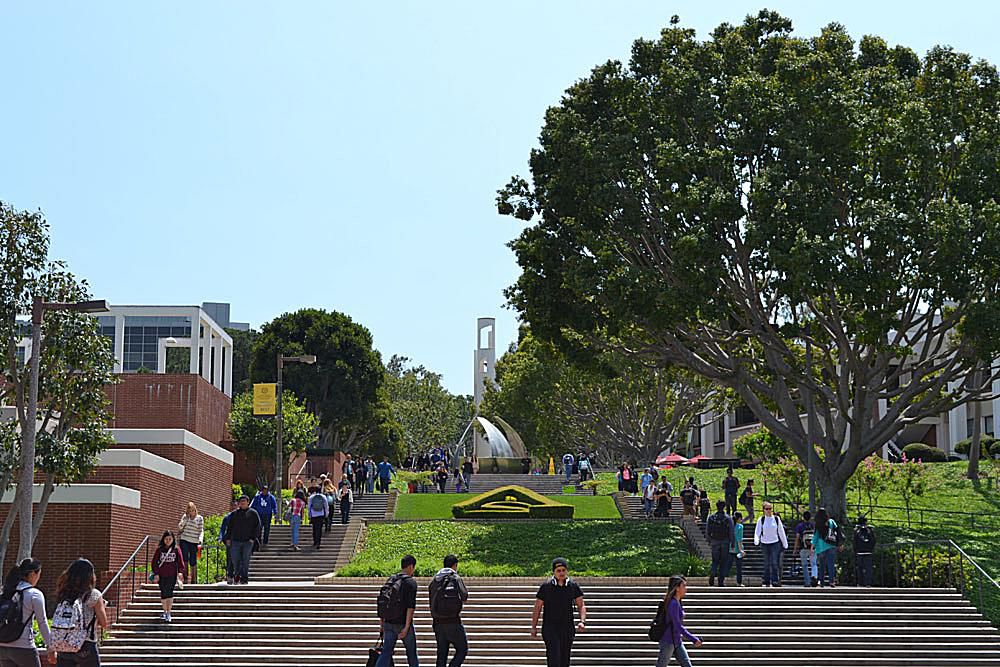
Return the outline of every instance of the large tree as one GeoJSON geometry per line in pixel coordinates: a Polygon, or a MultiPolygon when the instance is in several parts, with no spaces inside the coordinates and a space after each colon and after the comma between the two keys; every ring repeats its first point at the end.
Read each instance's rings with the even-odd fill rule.
{"type": "Polygon", "coordinates": [[[386,366],[386,389],[389,401],[389,410],[400,435],[404,448],[410,452],[416,452],[434,446],[449,446],[454,444],[471,418],[471,397],[451,394],[441,383],[441,376],[421,366],[411,366],[409,358],[394,355],[386,366]]]}
{"type": "Polygon", "coordinates": [[[320,448],[359,453],[368,441],[384,435],[385,417],[384,369],[379,353],[373,349],[373,340],[369,330],[340,312],[309,308],[279,316],[263,326],[253,344],[251,376],[255,382],[276,381],[276,356],[316,355],[316,365],[286,364],[284,370],[284,386],[306,401],[307,406],[320,419],[320,448]]]}
{"type": "Polygon", "coordinates": [[[722,24],[704,42],[677,24],[663,31],[659,40],[635,42],[629,63],[607,62],[568,90],[559,105],[548,109],[538,148],[530,157],[532,184],[515,177],[497,198],[500,211],[533,222],[512,244],[523,272],[508,296],[538,336],[602,346],[617,341],[624,352],[664,364],[676,364],[732,388],[769,430],[783,439],[804,463],[815,446],[819,460],[814,466],[825,504],[838,516],[845,512],[845,484],[859,463],[911,424],[990,393],[996,369],[967,382],[976,359],[995,359],[1000,345],[1000,208],[994,198],[1000,187],[1000,83],[994,66],[941,46],[923,56],[870,35],[857,43],[836,23],[812,38],[793,37],[790,21],[766,10],[737,26],[722,24]],[[818,417],[810,430],[801,418],[810,403],[818,417]],[[813,368],[807,372],[804,344],[809,343],[813,368]]]}
{"type": "Polygon", "coordinates": [[[14,499],[0,531],[0,563],[5,557],[14,520],[19,516],[18,559],[28,558],[44,520],[49,500],[57,485],[81,481],[96,467],[98,454],[113,442],[105,427],[108,421],[108,401],[103,388],[114,381],[113,368],[114,360],[109,339],[99,334],[96,319],[86,314],[59,311],[47,312],[42,323],[39,363],[38,410],[35,424],[30,421],[28,411],[30,384],[28,365],[17,357],[17,342],[31,332],[21,315],[30,311],[33,296],[52,302],[77,302],[91,299],[86,283],[75,278],[62,263],[48,261],[48,226],[40,212],[18,211],[0,201],[0,348],[2,352],[3,381],[0,385],[0,404],[14,405],[16,420],[1,424],[3,453],[0,459],[0,489],[6,491],[20,473],[42,473],[43,484],[37,508],[33,507],[33,490],[31,484],[17,483],[14,499]],[[36,434],[33,454],[23,444],[33,430],[36,434]]]}

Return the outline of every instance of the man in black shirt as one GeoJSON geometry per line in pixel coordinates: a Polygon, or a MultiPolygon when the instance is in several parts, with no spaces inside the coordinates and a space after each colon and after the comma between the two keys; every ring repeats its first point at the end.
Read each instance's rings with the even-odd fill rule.
{"type": "Polygon", "coordinates": [[[740,484],[739,479],[734,476],[733,468],[730,467],[726,477],[723,481],[722,485],[724,493],[726,512],[731,515],[736,512],[737,506],[737,499],[739,494],[740,484]]]}
{"type": "Polygon", "coordinates": [[[393,577],[399,579],[399,615],[384,619],[380,617],[380,630],[383,636],[383,649],[375,667],[390,667],[396,641],[401,639],[406,650],[408,666],[418,667],[417,642],[413,626],[413,617],[416,606],[417,590],[417,583],[413,576],[417,560],[411,555],[405,555],[401,560],[401,572],[393,577]]]}
{"type": "Polygon", "coordinates": [[[234,583],[247,585],[250,561],[254,545],[260,543],[262,522],[257,512],[249,507],[250,501],[247,495],[243,495],[238,502],[238,509],[230,514],[223,540],[230,552],[233,564],[234,583]]]}
{"type": "Polygon", "coordinates": [[[569,667],[571,651],[576,632],[585,630],[586,612],[582,589],[568,577],[568,562],[562,558],[555,558],[552,563],[553,577],[538,589],[532,617],[532,637],[537,637],[539,616],[543,616],[542,636],[546,646],[546,658],[548,667],[569,667]],[[574,603],[579,611],[579,622],[574,626],[574,603]]]}

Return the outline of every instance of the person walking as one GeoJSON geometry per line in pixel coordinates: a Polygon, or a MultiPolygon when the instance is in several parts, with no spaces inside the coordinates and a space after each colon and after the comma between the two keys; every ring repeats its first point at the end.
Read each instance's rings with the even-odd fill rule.
{"type": "Polygon", "coordinates": [[[307,509],[313,536],[313,548],[318,550],[321,546],[322,538],[325,524],[331,508],[325,494],[321,492],[317,492],[311,495],[307,503],[307,509]]]}
{"type": "Polygon", "coordinates": [[[332,528],[335,511],[340,495],[340,490],[346,486],[350,486],[350,478],[344,473],[341,479],[336,486],[329,480],[324,483],[322,492],[327,501],[328,510],[325,523],[325,532],[329,533],[332,528]]]}
{"type": "Polygon", "coordinates": [[[395,474],[395,470],[392,465],[388,462],[388,457],[384,456],[382,462],[378,464],[377,468],[378,480],[378,490],[382,493],[388,493],[391,481],[391,477],[395,474]]]}
{"type": "Polygon", "coordinates": [[[446,492],[446,487],[449,476],[448,470],[443,463],[439,463],[435,475],[435,481],[438,488],[438,492],[442,494],[446,492]]]}
{"type": "Polygon", "coordinates": [[[658,518],[668,518],[671,504],[671,499],[672,488],[665,478],[658,486],[654,497],[655,507],[654,516],[658,518]]]}
{"type": "Polygon", "coordinates": [[[737,586],[743,587],[743,565],[745,561],[746,553],[743,545],[744,539],[744,526],[742,522],[742,514],[737,511],[732,516],[734,531],[734,537],[732,546],[730,550],[730,557],[726,569],[726,576],[728,576],[730,567],[735,567],[735,575],[737,586]]]}
{"type": "Polygon", "coordinates": [[[32,620],[37,621],[38,631],[46,647],[51,646],[51,635],[46,613],[45,599],[43,594],[37,587],[41,572],[41,562],[35,559],[29,558],[23,560],[9,571],[3,583],[3,589],[0,595],[0,607],[14,604],[21,614],[0,624],[0,654],[0,667],[40,667],[40,663],[32,620]]]}
{"type": "Polygon", "coordinates": [[[730,466],[722,483],[722,487],[724,495],[726,510],[731,515],[736,512],[738,495],[739,495],[740,483],[739,479],[735,477],[733,468],[730,466]]]}
{"type": "Polygon", "coordinates": [[[570,484],[575,462],[575,458],[572,453],[566,452],[561,459],[565,481],[564,484],[570,484]]]}
{"type": "Polygon", "coordinates": [[[233,500],[231,504],[231,511],[223,517],[220,526],[218,537],[218,543],[223,544],[226,554],[226,578],[227,584],[232,585],[234,582],[234,570],[231,549],[230,545],[226,544],[225,537],[232,514],[238,509],[238,501],[233,500]]]}
{"type": "Polygon", "coordinates": [[[657,495],[659,491],[657,487],[654,483],[650,482],[649,484],[644,485],[642,489],[643,507],[645,518],[652,518],[655,507],[657,495]]]}
{"type": "Polygon", "coordinates": [[[204,540],[204,519],[198,512],[197,507],[194,502],[188,502],[185,514],[181,518],[178,524],[178,532],[177,536],[185,567],[185,580],[193,584],[197,584],[197,563],[200,550],[204,540]]]}
{"type": "Polygon", "coordinates": [[[572,646],[577,631],[584,631],[587,613],[583,592],[577,583],[568,577],[568,562],[563,558],[555,558],[552,563],[553,576],[546,582],[541,585],[537,593],[532,616],[531,635],[534,639],[538,634],[538,623],[541,616],[543,622],[542,636],[546,649],[546,667],[569,667],[570,663],[572,646]],[[579,621],[574,625],[574,605],[578,611],[579,621]]]}
{"type": "Polygon", "coordinates": [[[657,614],[664,630],[659,642],[659,652],[657,658],[656,667],[667,667],[672,657],[676,656],[679,664],[683,667],[693,667],[683,642],[685,638],[692,642],[695,647],[701,647],[702,640],[687,630],[683,623],[685,614],[682,603],[687,591],[687,581],[682,575],[672,575],[668,581],[668,588],[664,599],[658,607],[657,614]]]}
{"type": "Polygon", "coordinates": [[[366,473],[366,493],[370,494],[374,493],[376,476],[376,465],[371,456],[368,456],[365,461],[366,473]]]}
{"type": "Polygon", "coordinates": [[[306,506],[304,491],[297,490],[294,495],[289,504],[288,515],[291,532],[290,548],[296,551],[300,550],[299,543],[301,527],[306,506]]]}
{"type": "Polygon", "coordinates": [[[782,550],[786,550],[788,546],[785,528],[779,516],[773,514],[773,505],[769,502],[764,502],[763,507],[764,515],[760,517],[756,524],[754,541],[756,545],[761,546],[764,558],[764,568],[762,582],[763,587],[781,586],[781,571],[780,566],[782,550]]]}
{"type": "Polygon", "coordinates": [[[294,498],[296,494],[300,492],[303,494],[303,498],[308,497],[308,492],[306,486],[301,479],[297,479],[295,483],[294,488],[292,494],[292,498],[294,498]]]}
{"type": "Polygon", "coordinates": [[[436,667],[461,667],[468,652],[467,636],[460,615],[464,604],[468,599],[468,589],[457,571],[459,559],[454,555],[449,555],[444,558],[442,569],[438,571],[429,585],[429,600],[437,651],[436,667]],[[456,651],[452,660],[448,664],[448,655],[452,645],[456,651]]]}
{"type": "Polygon", "coordinates": [[[171,613],[174,594],[179,579],[182,588],[185,580],[186,562],[182,551],[176,543],[174,533],[165,530],[153,555],[151,564],[152,574],[152,582],[159,585],[161,604],[163,611],[159,619],[167,623],[171,623],[171,613]]]}
{"type": "Polygon", "coordinates": [[[402,641],[405,648],[409,667],[419,667],[415,629],[413,625],[413,618],[415,611],[418,586],[413,576],[417,562],[414,556],[408,554],[402,557],[400,572],[388,579],[380,591],[378,599],[378,609],[380,628],[380,634],[382,638],[382,652],[375,667],[390,667],[393,663],[393,653],[397,640],[402,641]]]}
{"type": "MultiPolygon", "coordinates": [[[[350,512],[354,502],[353,487],[349,482],[340,489],[338,498],[342,525],[348,525],[350,518],[350,512]]],[[[332,511],[329,513],[332,515],[332,511]]]]}
{"type": "Polygon", "coordinates": [[[753,486],[754,481],[750,478],[744,487],[739,499],[740,504],[745,508],[747,513],[746,520],[747,523],[755,523],[754,503],[755,497],[755,492],[753,486]]]}
{"type": "Polygon", "coordinates": [[[871,587],[873,574],[873,562],[876,543],[876,536],[872,527],[868,525],[866,516],[860,515],[857,520],[853,535],[853,544],[857,573],[857,585],[863,587],[871,587]]]}
{"type": "Polygon", "coordinates": [[[802,520],[795,527],[795,540],[793,550],[793,558],[797,556],[802,572],[804,587],[808,588],[812,586],[812,575],[816,567],[815,555],[813,549],[812,537],[814,530],[811,513],[806,510],[802,515],[802,520]]]}
{"type": "Polygon", "coordinates": [[[691,516],[697,518],[696,505],[696,493],[693,485],[691,481],[687,480],[682,490],[679,495],[681,499],[683,511],[683,516],[691,516]]]}
{"type": "Polygon", "coordinates": [[[707,489],[701,489],[699,493],[699,500],[698,504],[700,521],[702,525],[706,524],[711,508],[711,502],[708,495],[707,489]]]}
{"type": "Polygon", "coordinates": [[[471,492],[471,483],[474,473],[474,467],[471,458],[467,457],[463,461],[461,470],[464,478],[464,487],[466,493],[471,492]]]}
{"type": "Polygon", "coordinates": [[[278,509],[275,497],[269,493],[269,489],[266,485],[262,485],[259,492],[254,497],[249,507],[258,514],[263,530],[263,545],[267,545],[269,541],[270,530],[272,518],[277,518],[278,509]]]}
{"type": "Polygon", "coordinates": [[[717,585],[723,587],[728,568],[729,555],[734,542],[734,527],[733,520],[726,512],[726,503],[722,499],[716,502],[717,511],[706,519],[706,533],[711,549],[711,562],[709,582],[709,586],[717,585]]]}
{"type": "Polygon", "coordinates": [[[239,498],[237,510],[231,513],[224,536],[225,543],[231,550],[233,565],[233,579],[235,584],[245,585],[249,583],[249,568],[254,546],[261,538],[262,522],[256,510],[250,508],[250,499],[244,495],[239,498]]]}
{"type": "Polygon", "coordinates": [[[818,575],[820,586],[825,587],[828,581],[831,587],[836,587],[836,562],[838,525],[828,514],[825,508],[818,508],[815,519],[815,528],[812,539],[818,566],[818,575]]]}
{"type": "Polygon", "coordinates": [[[590,479],[593,479],[593,474],[591,466],[591,461],[584,455],[577,461],[577,465],[579,480],[582,483],[590,479]]]}
{"type": "Polygon", "coordinates": [[[654,468],[650,467],[643,471],[643,474],[639,477],[640,491],[640,495],[642,495],[648,485],[655,485],[656,477],[654,468]]]}
{"type": "Polygon", "coordinates": [[[102,629],[110,629],[110,624],[106,611],[106,604],[100,591],[96,587],[96,573],[93,564],[87,559],[81,558],[74,561],[58,578],[56,586],[56,604],[51,631],[53,646],[57,647],[70,634],[75,634],[78,630],[78,626],[71,622],[73,606],[79,601],[82,607],[82,625],[86,633],[86,639],[76,652],[58,651],[56,663],[56,667],[99,667],[101,663],[97,641],[102,629]]]}

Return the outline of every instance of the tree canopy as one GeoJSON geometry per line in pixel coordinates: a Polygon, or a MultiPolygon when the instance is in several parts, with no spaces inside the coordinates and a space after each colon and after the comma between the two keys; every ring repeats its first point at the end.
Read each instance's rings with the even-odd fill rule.
{"type": "Polygon", "coordinates": [[[448,446],[454,444],[472,417],[470,396],[452,395],[441,383],[441,376],[421,366],[411,366],[408,358],[394,354],[386,366],[386,387],[392,419],[400,435],[404,449],[410,452],[424,451],[433,446],[448,446]]]}
{"type": "Polygon", "coordinates": [[[766,10],[737,25],[722,24],[704,42],[680,25],[665,29],[658,40],[636,40],[629,63],[608,61],[569,89],[558,104],[547,111],[538,149],[530,154],[531,183],[515,177],[498,197],[499,211],[532,222],[512,244],[523,273],[507,295],[535,334],[564,345],[615,345],[626,353],[665,365],[678,365],[734,390],[766,427],[806,461],[810,445],[819,451],[818,479],[827,508],[842,516],[846,481],[860,462],[910,424],[990,392],[997,371],[983,373],[982,382],[965,381],[978,359],[994,359],[1000,347],[1000,205],[1000,84],[995,67],[947,47],[934,47],[923,57],[871,35],[856,43],[841,25],[832,24],[813,37],[796,37],[789,19],[766,10]],[[802,418],[810,402],[817,417],[809,443],[802,418]],[[813,368],[807,372],[802,349],[808,341],[813,368]]]}
{"type": "MultiPolygon", "coordinates": [[[[229,420],[229,429],[235,443],[235,449],[245,454],[249,463],[256,471],[257,484],[271,483],[277,436],[277,417],[254,417],[253,412],[253,395],[250,391],[239,394],[234,398],[229,420]]],[[[286,460],[290,454],[303,451],[310,445],[316,442],[319,421],[291,391],[284,390],[282,402],[282,444],[286,460]]]]}

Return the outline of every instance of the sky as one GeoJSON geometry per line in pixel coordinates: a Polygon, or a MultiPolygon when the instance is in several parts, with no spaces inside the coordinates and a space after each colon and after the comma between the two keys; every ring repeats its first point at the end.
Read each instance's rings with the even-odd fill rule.
{"type": "Polygon", "coordinates": [[[95,296],[117,304],[196,304],[206,301],[230,301],[233,319],[258,327],[276,316],[306,306],[342,311],[371,330],[384,359],[399,353],[441,374],[451,392],[472,394],[476,317],[496,317],[498,354],[517,338],[517,319],[502,293],[520,274],[507,242],[519,234],[521,222],[496,215],[495,192],[515,174],[524,175],[547,107],[558,103],[564,89],[608,59],[627,59],[634,38],[655,38],[674,13],[702,36],[722,22],[736,22],[766,6],[792,18],[799,35],[812,35],[829,22],[843,23],[855,38],[872,33],[922,52],[941,43],[1000,64],[1000,2],[742,2],[507,0],[501,2],[252,2],[8,2],[0,5],[0,72],[4,86],[0,114],[0,199],[20,209],[42,209],[51,225],[52,254],[89,282],[95,296]]]}

